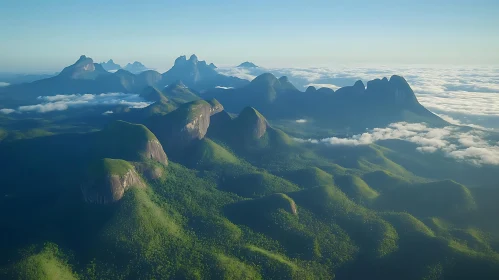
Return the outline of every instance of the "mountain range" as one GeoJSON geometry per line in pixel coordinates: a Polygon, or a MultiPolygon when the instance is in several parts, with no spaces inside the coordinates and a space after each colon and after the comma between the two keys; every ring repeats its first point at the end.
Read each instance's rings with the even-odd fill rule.
{"type": "MultiPolygon", "coordinates": [[[[178,104],[189,101],[214,98],[220,101],[229,112],[236,113],[248,105],[256,108],[272,120],[292,120],[301,119],[313,122],[318,126],[333,129],[342,129],[346,132],[360,132],[368,128],[381,127],[394,122],[423,122],[436,126],[446,125],[447,123],[423,107],[418,101],[412,89],[403,77],[396,76],[368,81],[367,86],[361,81],[357,81],[354,85],[341,88],[336,91],[328,88],[319,88],[310,87],[304,92],[298,90],[285,76],[278,78],[269,73],[261,74],[250,82],[246,80],[220,74],[216,70],[216,66],[200,60],[193,54],[188,60],[185,55],[176,59],[173,68],[162,74],[153,70],[140,71],[137,75],[122,68],[113,73],[106,71],[102,64],[94,63],[92,59],[82,55],[74,64],[65,68],[56,76],[30,83],[7,86],[0,89],[0,98],[6,106],[17,106],[38,103],[37,97],[61,94],[118,92],[142,94],[145,88],[165,89],[170,85],[177,84],[172,88],[186,88],[189,92],[184,95],[171,92],[170,98],[178,104]]],[[[243,63],[241,67],[254,67],[249,63],[243,63]]],[[[135,63],[129,67],[143,67],[135,63]]],[[[104,65],[112,65],[112,60],[104,65]]],[[[160,100],[148,100],[154,102],[160,100]]]]}
{"type": "Polygon", "coordinates": [[[336,91],[328,88],[319,88],[310,87],[304,92],[299,91],[285,76],[278,78],[267,72],[257,77],[244,87],[232,89],[214,89],[203,94],[203,98],[217,98],[229,112],[237,112],[248,105],[255,107],[272,119],[302,119],[315,121],[324,126],[336,128],[343,128],[348,127],[356,131],[361,131],[368,127],[381,127],[393,122],[405,121],[412,122],[424,122],[434,125],[443,125],[447,123],[423,107],[418,101],[413,91],[403,77],[393,75],[389,80],[386,78],[367,81],[367,88],[362,81],[357,81],[354,85],[341,88],[336,91]]]}
{"type": "Polygon", "coordinates": [[[112,71],[116,71],[123,68],[118,64],[116,64],[111,58],[109,61],[100,63],[100,64],[105,70],[110,72],[112,71]]]}
{"type": "MultiPolygon", "coordinates": [[[[490,182],[497,182],[497,167],[479,167],[441,157],[414,156],[412,149],[400,144],[329,147],[297,142],[284,131],[273,126],[267,115],[252,106],[242,106],[234,100],[200,99],[189,101],[183,97],[197,98],[204,94],[196,94],[180,81],[176,81],[161,90],[148,86],[140,95],[154,103],[145,108],[99,117],[109,121],[97,129],[85,129],[80,122],[73,124],[81,129],[75,133],[66,131],[22,139],[8,138],[14,131],[6,130],[7,137],[0,141],[0,158],[7,163],[0,170],[0,214],[4,239],[0,239],[0,278],[7,279],[474,279],[497,279],[499,275],[499,229],[496,218],[498,189],[485,186],[490,182]],[[146,110],[139,123],[118,120],[146,110]],[[150,111],[159,106],[172,106],[169,111],[150,111]],[[425,173],[425,166],[431,167],[433,173],[425,173]],[[463,170],[461,175],[447,170],[463,170]],[[468,187],[465,182],[474,182],[475,187],[468,187]]],[[[281,95],[336,95],[355,103],[375,95],[384,104],[418,112],[418,104],[404,80],[397,76],[368,83],[366,89],[362,83],[334,92],[309,89],[308,93],[298,92],[286,78],[277,79],[267,74],[257,78],[239,92],[226,90],[228,94],[251,94],[246,91],[253,88],[259,104],[270,112],[281,108],[276,103],[291,100],[281,95]]],[[[82,58],[78,66],[62,72],[77,79],[93,78],[80,70],[91,67],[86,58],[82,58]]]]}
{"type": "Polygon", "coordinates": [[[248,81],[237,78],[220,75],[214,70],[216,66],[212,64],[208,64],[204,61],[198,61],[194,54],[188,62],[184,56],[178,58],[170,70],[162,74],[153,70],[145,70],[142,64],[137,62],[115,72],[111,73],[105,70],[102,64],[94,63],[92,59],[83,55],[72,65],[65,68],[57,76],[35,81],[30,83],[11,85],[0,89],[0,98],[4,103],[17,105],[36,101],[36,97],[41,95],[46,96],[62,94],[118,92],[131,93],[139,93],[146,86],[163,87],[181,79],[185,84],[194,89],[201,91],[217,86],[223,86],[228,87],[244,85],[248,81]],[[141,73],[135,74],[125,69],[141,73]]]}

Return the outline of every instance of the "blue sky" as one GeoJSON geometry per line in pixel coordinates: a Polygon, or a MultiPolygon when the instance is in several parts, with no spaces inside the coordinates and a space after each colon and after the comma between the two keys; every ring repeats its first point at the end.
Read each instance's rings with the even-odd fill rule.
{"type": "Polygon", "coordinates": [[[432,0],[406,1],[401,0],[329,1],[310,0],[306,1],[268,1],[258,0],[246,1],[204,0],[168,1],[89,0],[85,1],[40,0],[2,0],[0,6],[0,71],[58,71],[63,67],[72,63],[83,53],[97,61],[112,59],[121,64],[138,60],[150,67],[164,70],[168,69],[179,55],[196,53],[199,57],[219,65],[234,65],[246,60],[269,67],[288,67],[325,66],[339,64],[366,64],[373,65],[414,64],[499,65],[499,1],[432,0]]]}

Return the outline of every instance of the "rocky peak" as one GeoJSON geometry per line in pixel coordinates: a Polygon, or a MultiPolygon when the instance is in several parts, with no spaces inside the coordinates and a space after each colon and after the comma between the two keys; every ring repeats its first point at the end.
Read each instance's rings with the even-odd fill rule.
{"type": "Polygon", "coordinates": [[[207,132],[210,122],[210,117],[218,111],[223,110],[223,107],[215,100],[210,100],[210,103],[202,100],[195,101],[183,104],[174,111],[166,115],[152,118],[148,121],[148,125],[157,136],[168,152],[177,153],[181,150],[189,145],[192,141],[203,139],[207,132]]]}
{"type": "Polygon", "coordinates": [[[223,111],[224,109],[224,108],[221,103],[217,100],[216,99],[212,99],[207,102],[211,105],[211,111],[210,109],[211,115],[214,115],[223,111]]]}
{"type": "Polygon", "coordinates": [[[99,71],[95,71],[96,70],[96,66],[91,58],[84,56],[86,55],[81,55],[79,59],[73,64],[63,69],[59,75],[68,77],[74,79],[88,79],[95,78],[96,75],[101,74],[101,72],[105,72],[103,68],[101,67],[98,68],[99,71]],[[94,71],[98,73],[92,73],[94,71]]]}
{"type": "Polygon", "coordinates": [[[143,89],[140,95],[143,98],[148,101],[155,102],[167,102],[168,100],[163,94],[163,93],[154,87],[150,86],[147,86],[147,87],[143,89]]]}
{"type": "Polygon", "coordinates": [[[388,82],[393,91],[393,93],[397,102],[404,102],[419,103],[412,89],[405,79],[401,76],[393,75],[388,82]]]}
{"type": "Polygon", "coordinates": [[[76,64],[85,62],[86,61],[90,60],[91,63],[93,63],[93,60],[84,55],[81,55],[79,59],[77,60],[76,64]]]}
{"type": "Polygon", "coordinates": [[[113,59],[109,59],[107,62],[103,62],[99,64],[105,69],[103,70],[109,71],[113,71],[121,69],[121,66],[113,61],[113,59]]]}
{"type": "Polygon", "coordinates": [[[279,82],[283,83],[287,83],[289,82],[289,78],[287,76],[283,76],[278,79],[279,81],[279,82]]]}
{"type": "Polygon", "coordinates": [[[175,60],[174,64],[177,65],[186,64],[184,63],[188,60],[187,59],[185,55],[183,55],[179,57],[175,60]]]}
{"type": "Polygon", "coordinates": [[[307,88],[305,92],[308,93],[313,93],[317,91],[317,90],[314,86],[311,86],[307,87],[307,88]]]}
{"type": "Polygon", "coordinates": [[[136,61],[132,63],[128,63],[124,68],[126,70],[132,73],[137,74],[145,71],[149,69],[148,68],[140,62],[136,61]]]}
{"type": "Polygon", "coordinates": [[[364,83],[360,80],[356,81],[353,87],[357,90],[361,90],[364,91],[366,87],[365,87],[364,83]]]}
{"type": "Polygon", "coordinates": [[[199,61],[197,56],[194,54],[193,53],[189,59],[190,62],[194,63],[198,63],[198,61],[199,61]]]}
{"type": "Polygon", "coordinates": [[[367,91],[369,92],[378,93],[382,93],[387,91],[389,86],[389,83],[387,79],[385,78],[381,79],[375,79],[367,82],[367,91]]]}
{"type": "Polygon", "coordinates": [[[207,66],[212,69],[216,69],[218,67],[212,63],[211,63],[207,66]]]}
{"type": "Polygon", "coordinates": [[[96,162],[92,163],[88,169],[86,177],[86,182],[81,185],[81,188],[84,200],[89,203],[102,204],[107,204],[119,201],[127,190],[133,187],[145,188],[146,186],[131,164],[123,160],[105,158],[96,162]]]}
{"type": "Polygon", "coordinates": [[[250,137],[254,139],[260,139],[265,133],[268,127],[268,123],[264,116],[260,114],[257,110],[251,107],[245,107],[236,119],[237,125],[239,127],[243,130],[244,137],[250,137]]]}
{"type": "Polygon", "coordinates": [[[126,160],[135,161],[133,162],[152,160],[166,165],[168,162],[167,157],[162,146],[156,137],[145,125],[129,123],[124,121],[115,121],[110,124],[104,129],[96,134],[95,147],[95,151],[99,153],[102,157],[118,158],[126,160]]]}
{"type": "Polygon", "coordinates": [[[269,73],[266,73],[262,74],[253,79],[250,83],[251,86],[266,86],[270,85],[271,86],[279,82],[279,81],[273,74],[269,73]]]}
{"type": "Polygon", "coordinates": [[[240,68],[258,68],[258,66],[251,62],[245,61],[247,62],[244,62],[237,66],[240,68]]]}

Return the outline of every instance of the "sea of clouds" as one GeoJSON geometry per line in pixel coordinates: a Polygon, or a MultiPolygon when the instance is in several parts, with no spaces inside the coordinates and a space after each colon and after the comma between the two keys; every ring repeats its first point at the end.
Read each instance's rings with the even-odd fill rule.
{"type": "MultiPolygon", "coordinates": [[[[258,68],[254,69],[236,68],[221,68],[217,70],[221,73],[250,80],[260,74],[270,72],[277,76],[287,76],[293,84],[303,91],[307,86],[326,87],[336,90],[341,87],[352,85],[358,80],[362,80],[366,84],[368,80],[396,75],[403,76],[411,86],[421,104],[451,124],[443,128],[432,128],[423,123],[395,123],[383,128],[375,128],[360,134],[345,138],[332,137],[321,139],[294,139],[300,142],[328,145],[346,145],[353,146],[370,144],[380,140],[397,139],[408,141],[418,145],[417,150],[423,153],[431,153],[440,152],[448,157],[479,165],[484,164],[499,165],[499,139],[495,130],[499,130],[499,67],[456,67],[414,66],[394,67],[383,66],[379,67],[295,68],[258,68]]],[[[297,123],[304,124],[307,120],[296,120],[297,123]]]]}
{"type": "Polygon", "coordinates": [[[379,67],[295,68],[259,68],[249,69],[233,67],[219,68],[218,71],[223,74],[230,75],[250,80],[260,74],[270,72],[277,76],[287,76],[293,84],[303,91],[307,86],[326,87],[336,90],[341,87],[352,85],[358,80],[362,80],[366,84],[368,80],[396,75],[404,76],[414,91],[420,103],[430,110],[446,118],[451,118],[463,124],[473,124],[495,129],[499,129],[499,67],[455,67],[423,66],[401,66],[395,67],[381,66],[379,67]]]}
{"type": "Polygon", "coordinates": [[[65,95],[41,96],[37,98],[40,102],[39,104],[23,106],[21,106],[16,109],[0,109],[0,113],[6,114],[30,112],[43,113],[67,110],[71,108],[79,108],[83,107],[120,105],[127,106],[131,108],[141,108],[146,107],[151,103],[145,101],[137,94],[113,93],[104,93],[100,94],[75,94],[65,95]]]}
{"type": "Polygon", "coordinates": [[[321,139],[301,139],[295,138],[295,141],[303,143],[320,144],[336,146],[342,145],[351,146],[368,145],[377,141],[395,139],[408,141],[417,144],[417,151],[424,153],[429,153],[442,152],[445,156],[459,160],[469,162],[478,165],[486,164],[499,165],[499,142],[492,140],[495,133],[490,131],[475,129],[469,129],[453,125],[441,128],[432,128],[423,123],[412,123],[400,122],[391,124],[385,128],[375,128],[364,133],[351,136],[347,138],[332,137],[321,139]]]}

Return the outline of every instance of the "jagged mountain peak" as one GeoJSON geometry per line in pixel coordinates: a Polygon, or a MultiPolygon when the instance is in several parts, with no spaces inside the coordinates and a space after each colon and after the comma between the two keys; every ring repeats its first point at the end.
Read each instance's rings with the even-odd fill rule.
{"type": "Polygon", "coordinates": [[[271,84],[274,84],[279,81],[277,78],[277,77],[270,73],[265,73],[263,74],[262,74],[253,79],[250,83],[250,85],[271,84]]]}
{"type": "Polygon", "coordinates": [[[244,62],[237,66],[237,67],[242,68],[258,68],[258,66],[251,62],[245,61],[247,62],[244,62]]]}
{"type": "Polygon", "coordinates": [[[73,79],[94,79],[99,75],[107,73],[101,65],[93,62],[93,59],[82,54],[77,61],[73,64],[63,69],[59,75],[59,76],[66,77],[73,79]]]}
{"type": "Polygon", "coordinates": [[[197,56],[194,54],[192,54],[189,59],[190,62],[197,63],[199,61],[197,56]]]}

